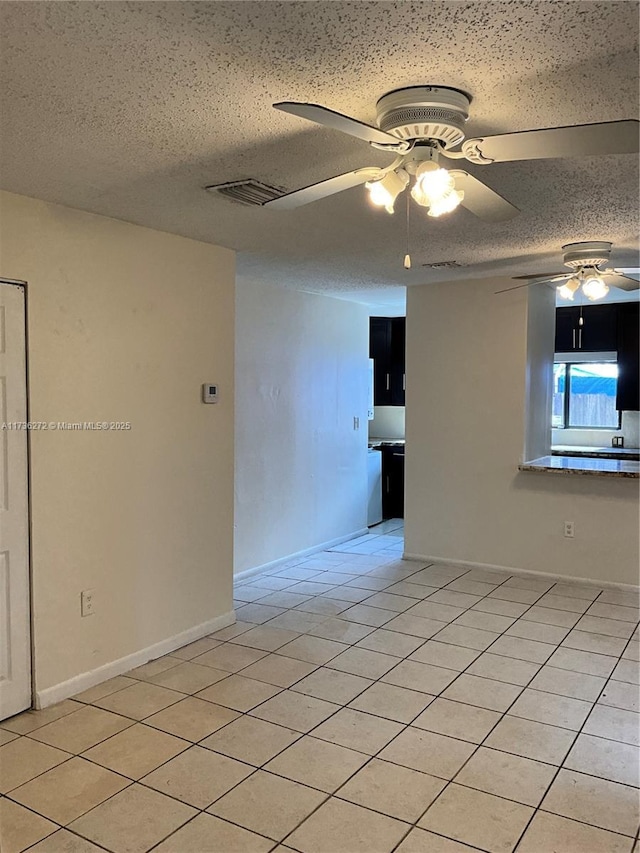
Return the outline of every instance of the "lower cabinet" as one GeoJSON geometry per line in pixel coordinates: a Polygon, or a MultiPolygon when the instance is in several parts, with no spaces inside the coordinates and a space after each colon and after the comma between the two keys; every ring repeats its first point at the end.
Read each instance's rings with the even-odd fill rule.
{"type": "Polygon", "coordinates": [[[397,518],[404,518],[404,466],[405,454],[403,445],[383,446],[381,450],[382,454],[382,510],[384,519],[397,518]]]}

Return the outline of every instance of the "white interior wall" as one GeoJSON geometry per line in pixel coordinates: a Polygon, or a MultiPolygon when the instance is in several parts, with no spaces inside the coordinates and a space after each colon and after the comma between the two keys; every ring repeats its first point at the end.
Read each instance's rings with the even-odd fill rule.
{"type": "Polygon", "coordinates": [[[32,422],[130,421],[131,431],[34,431],[31,437],[32,566],[36,690],[43,695],[64,695],[64,683],[226,615],[232,621],[233,411],[234,254],[228,250],[4,192],[0,196],[0,275],[28,281],[29,397],[32,422]],[[201,382],[219,382],[220,402],[215,406],[201,404],[201,382]],[[80,618],[80,592],[91,587],[95,592],[95,615],[80,618]]]}
{"type": "Polygon", "coordinates": [[[625,448],[638,448],[640,444],[640,412],[622,412],[621,430],[591,429],[552,429],[552,444],[558,445],[610,447],[614,436],[623,436],[625,448]]]}
{"type": "MultiPolygon", "coordinates": [[[[639,550],[638,480],[518,472],[517,465],[523,459],[528,418],[525,403],[528,374],[527,329],[530,319],[526,288],[497,296],[493,293],[509,282],[498,278],[463,282],[446,282],[408,288],[407,325],[407,451],[405,518],[405,552],[410,555],[462,561],[622,583],[638,584],[639,550]],[[575,522],[575,539],[563,538],[563,521],[575,522]]],[[[553,327],[553,304],[547,308],[549,329],[553,327]]]]}
{"type": "Polygon", "coordinates": [[[366,486],[368,355],[368,314],[365,306],[328,297],[239,281],[236,290],[236,431],[235,572],[249,570],[344,537],[366,530],[367,493],[366,486]],[[353,417],[359,417],[359,430],[354,430],[353,417]]]}
{"type": "Polygon", "coordinates": [[[369,436],[373,438],[382,438],[405,439],[405,406],[376,406],[374,409],[374,418],[369,423],[369,436]]]}
{"type": "Polygon", "coordinates": [[[555,293],[549,288],[543,285],[527,288],[526,321],[526,333],[523,343],[526,348],[523,404],[525,423],[523,456],[526,461],[550,454],[551,436],[551,417],[553,393],[552,373],[553,369],[555,326],[554,322],[549,323],[549,317],[555,318],[555,293]]]}

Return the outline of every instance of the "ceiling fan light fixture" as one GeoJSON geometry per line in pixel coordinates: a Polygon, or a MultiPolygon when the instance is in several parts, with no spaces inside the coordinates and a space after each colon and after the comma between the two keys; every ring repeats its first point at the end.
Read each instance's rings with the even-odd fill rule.
{"type": "Polygon", "coordinates": [[[404,191],[409,181],[409,175],[403,168],[398,170],[389,172],[382,178],[375,181],[368,182],[364,185],[369,192],[370,201],[376,206],[385,207],[388,213],[393,214],[395,201],[400,193],[404,191]]]}
{"type": "Polygon", "coordinates": [[[588,273],[585,278],[582,287],[583,292],[591,302],[604,298],[609,291],[609,287],[601,277],[596,273],[588,273]]]}
{"type": "Polygon", "coordinates": [[[428,215],[434,217],[450,212],[460,204],[464,197],[464,192],[455,189],[455,178],[450,172],[439,167],[435,161],[427,161],[420,164],[416,170],[416,180],[411,192],[413,199],[420,205],[429,208],[428,215]]]}
{"type": "Polygon", "coordinates": [[[465,196],[463,191],[452,190],[446,194],[443,198],[436,200],[432,202],[428,211],[428,216],[437,217],[450,212],[457,208],[465,196]]]}
{"type": "Polygon", "coordinates": [[[574,276],[557,288],[557,292],[560,297],[564,299],[573,300],[576,292],[579,289],[581,282],[577,276],[574,276]]]}

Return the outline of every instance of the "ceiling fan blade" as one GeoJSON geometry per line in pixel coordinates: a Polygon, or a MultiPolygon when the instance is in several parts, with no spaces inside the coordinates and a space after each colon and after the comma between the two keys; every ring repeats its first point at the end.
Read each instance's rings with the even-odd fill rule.
{"type": "Polygon", "coordinates": [[[567,280],[573,277],[574,273],[561,273],[551,277],[542,277],[535,280],[530,283],[544,283],[551,284],[553,283],[567,280]]]}
{"type": "Polygon", "coordinates": [[[563,281],[571,277],[571,273],[566,275],[558,275],[551,278],[540,278],[536,280],[531,280],[518,285],[496,291],[495,294],[508,292],[532,285],[537,284],[547,284],[551,285],[555,282],[563,281]]]}
{"type": "Polygon", "coordinates": [[[543,273],[523,275],[517,276],[512,276],[513,280],[522,280],[545,279],[550,279],[557,276],[564,276],[564,273],[554,272],[549,273],[543,273]]]}
{"type": "Polygon", "coordinates": [[[530,286],[534,282],[525,283],[502,289],[494,292],[494,296],[500,294],[513,291],[519,289],[530,286]]]}
{"type": "Polygon", "coordinates": [[[510,220],[519,214],[519,210],[496,192],[472,175],[463,170],[451,170],[451,174],[455,177],[456,189],[464,191],[464,198],[460,204],[481,219],[488,222],[500,222],[510,220]]]}
{"type": "Polygon", "coordinates": [[[640,281],[630,278],[619,273],[606,273],[601,276],[607,285],[615,287],[622,290],[631,292],[640,289],[640,281]]]}
{"type": "Polygon", "coordinates": [[[283,210],[296,208],[365,183],[370,180],[374,180],[379,177],[382,170],[376,167],[369,167],[342,174],[286,194],[266,203],[264,207],[283,210]]]}
{"type": "Polygon", "coordinates": [[[276,109],[345,133],[371,143],[386,145],[392,145],[403,151],[408,147],[406,143],[391,135],[374,127],[320,105],[294,102],[281,102],[273,104],[276,109]]]}
{"type": "Polygon", "coordinates": [[[473,156],[474,151],[480,154],[479,163],[483,159],[495,162],[572,157],[576,156],[636,153],[640,150],[639,137],[640,122],[633,120],[618,121],[534,130],[504,134],[464,141],[463,150],[470,148],[470,159],[476,162],[473,156]]]}

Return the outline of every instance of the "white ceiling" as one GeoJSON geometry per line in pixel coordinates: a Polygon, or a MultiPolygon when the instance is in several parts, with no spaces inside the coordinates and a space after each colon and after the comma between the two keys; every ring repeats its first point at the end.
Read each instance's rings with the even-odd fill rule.
{"type": "Polygon", "coordinates": [[[390,157],[359,141],[271,109],[271,104],[282,99],[318,102],[372,124],[376,101],[384,92],[403,86],[427,84],[455,86],[473,95],[468,136],[636,117],[638,99],[637,6],[634,2],[365,2],[264,2],[0,3],[1,47],[0,95],[2,187],[13,191],[238,249],[240,276],[389,306],[405,293],[387,287],[458,278],[562,269],[560,246],[567,242],[594,239],[613,241],[612,265],[637,267],[638,159],[633,155],[466,166],[523,211],[517,219],[498,225],[483,223],[463,209],[436,221],[415,207],[411,238],[413,270],[403,271],[404,218],[369,207],[362,187],[287,213],[243,206],[203,191],[204,185],[250,177],[290,190],[357,167],[389,163],[390,157]],[[421,264],[454,260],[464,265],[460,270],[429,271],[421,264]]]}

